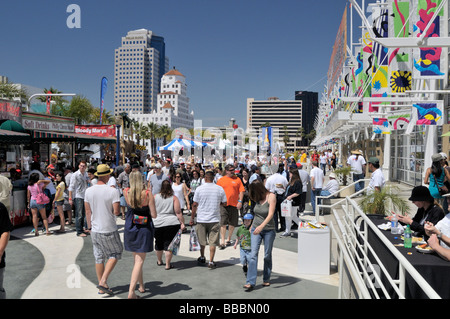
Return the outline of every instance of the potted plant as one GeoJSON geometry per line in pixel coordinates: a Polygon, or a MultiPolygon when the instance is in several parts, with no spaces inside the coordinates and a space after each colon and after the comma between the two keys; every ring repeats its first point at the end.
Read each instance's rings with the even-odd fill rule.
{"type": "Polygon", "coordinates": [[[400,196],[400,191],[398,187],[387,185],[380,190],[382,191],[374,191],[367,195],[360,201],[359,205],[365,214],[380,215],[385,216],[389,215],[391,211],[398,213],[405,214],[409,209],[409,205],[408,201],[400,196]]]}
{"type": "MultiPolygon", "coordinates": [[[[340,184],[342,184],[341,189],[345,188],[347,186],[348,182],[352,169],[350,166],[344,166],[346,167],[341,167],[334,170],[334,172],[340,184]]],[[[340,197],[345,197],[350,195],[354,192],[354,188],[350,187],[340,191],[340,197]]]]}

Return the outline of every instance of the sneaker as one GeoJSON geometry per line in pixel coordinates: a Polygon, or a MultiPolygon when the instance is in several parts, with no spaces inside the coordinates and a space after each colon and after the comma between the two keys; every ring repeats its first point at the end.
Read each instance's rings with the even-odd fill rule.
{"type": "Polygon", "coordinates": [[[205,257],[202,256],[200,257],[196,260],[200,263],[204,263],[202,264],[206,263],[206,261],[205,257]]]}
{"type": "Polygon", "coordinates": [[[215,269],[217,267],[215,263],[213,262],[209,262],[208,267],[210,269],[215,269]]]}
{"type": "Polygon", "coordinates": [[[280,236],[280,238],[285,237],[289,237],[290,235],[290,233],[289,233],[285,231],[286,232],[283,232],[280,236]]]}

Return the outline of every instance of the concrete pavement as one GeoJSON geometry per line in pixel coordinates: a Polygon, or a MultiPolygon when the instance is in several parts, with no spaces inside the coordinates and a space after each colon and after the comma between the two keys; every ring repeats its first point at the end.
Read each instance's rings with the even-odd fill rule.
{"type": "MultiPolygon", "coordinates": [[[[262,251],[259,255],[257,287],[251,292],[245,292],[242,287],[246,282],[239,259],[239,250],[229,246],[224,250],[217,250],[215,260],[218,268],[211,270],[197,263],[199,252],[189,252],[189,234],[183,234],[179,254],[173,258],[174,269],[168,270],[156,265],[156,257],[154,252],[148,254],[143,269],[146,292],[140,294],[141,298],[161,299],[165,298],[176,299],[257,299],[261,298],[280,299],[312,299],[337,298],[338,274],[332,269],[329,276],[298,273],[298,263],[296,230],[293,230],[293,237],[281,238],[278,232],[274,243],[273,256],[273,270],[270,287],[262,288],[262,251]]],[[[74,230],[61,234],[33,236],[31,225],[15,229],[12,233],[12,237],[6,251],[5,287],[8,299],[116,299],[127,298],[129,282],[133,265],[132,254],[126,250],[110,277],[108,284],[116,294],[112,297],[98,294],[92,245],[90,236],[85,238],[77,237],[74,230]]],[[[122,237],[124,221],[118,218],[117,223],[122,237]]],[[[59,229],[59,225],[51,224],[51,230],[59,229]]],[[[207,247],[205,257],[208,261],[209,252],[207,247]]]]}

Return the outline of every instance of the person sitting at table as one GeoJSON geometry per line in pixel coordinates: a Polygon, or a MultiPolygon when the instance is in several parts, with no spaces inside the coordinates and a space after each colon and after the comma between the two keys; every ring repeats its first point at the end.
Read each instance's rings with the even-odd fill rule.
{"type": "Polygon", "coordinates": [[[418,207],[418,209],[414,217],[412,218],[406,215],[398,215],[398,219],[400,223],[410,225],[411,230],[415,232],[414,235],[419,237],[424,236],[424,240],[428,240],[429,236],[425,232],[424,226],[426,222],[430,222],[435,224],[445,217],[444,212],[442,208],[435,200],[426,186],[417,186],[413,188],[412,193],[409,199],[411,201],[418,207]]]}
{"type": "Polygon", "coordinates": [[[440,256],[445,260],[450,261],[450,213],[449,213],[435,225],[430,222],[426,222],[425,226],[424,226],[426,234],[430,237],[427,242],[430,247],[440,256]]]}

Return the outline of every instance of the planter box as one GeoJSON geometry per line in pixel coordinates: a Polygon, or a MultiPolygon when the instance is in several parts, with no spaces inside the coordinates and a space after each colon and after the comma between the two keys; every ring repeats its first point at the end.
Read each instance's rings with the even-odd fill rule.
{"type": "Polygon", "coordinates": [[[341,198],[344,198],[351,195],[355,192],[354,187],[353,185],[353,187],[349,187],[343,190],[344,186],[340,186],[341,190],[340,192],[339,195],[341,198]]]}

